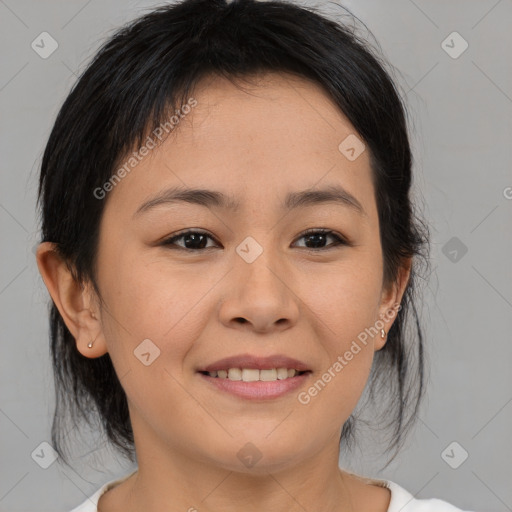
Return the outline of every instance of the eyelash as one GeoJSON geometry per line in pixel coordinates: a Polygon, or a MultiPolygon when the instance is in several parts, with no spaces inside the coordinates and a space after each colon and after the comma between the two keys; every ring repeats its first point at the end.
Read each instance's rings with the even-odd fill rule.
{"type": "MultiPolygon", "coordinates": [[[[344,237],[331,230],[320,228],[311,228],[302,233],[297,240],[298,240],[308,235],[314,234],[331,235],[336,240],[335,243],[323,248],[302,248],[307,251],[314,252],[324,251],[332,249],[338,246],[352,246],[344,237]]],[[[163,241],[161,245],[174,249],[183,250],[189,252],[199,252],[214,248],[212,247],[208,247],[201,249],[192,249],[176,245],[175,242],[189,234],[193,234],[204,235],[215,241],[217,243],[215,239],[207,232],[200,230],[188,230],[179,233],[163,241]]]]}

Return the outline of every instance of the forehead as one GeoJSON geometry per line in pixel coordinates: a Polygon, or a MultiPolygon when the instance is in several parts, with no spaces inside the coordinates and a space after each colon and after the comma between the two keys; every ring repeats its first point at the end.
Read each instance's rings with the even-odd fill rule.
{"type": "Polygon", "coordinates": [[[215,75],[204,78],[197,86],[194,92],[198,105],[184,124],[193,128],[188,135],[226,142],[226,136],[230,137],[233,144],[241,141],[265,143],[269,148],[280,148],[283,152],[292,145],[298,151],[305,143],[308,150],[315,146],[319,149],[331,149],[332,139],[344,134],[354,133],[355,129],[333,101],[319,85],[309,80],[286,73],[267,73],[240,79],[229,80],[215,75]]]}
{"type": "Polygon", "coordinates": [[[160,147],[153,149],[110,194],[113,203],[118,203],[121,195],[123,205],[132,205],[132,211],[136,210],[144,198],[171,186],[197,187],[228,191],[229,195],[243,203],[245,196],[260,205],[277,195],[284,196],[296,190],[325,185],[341,184],[359,198],[361,202],[371,200],[371,178],[368,153],[364,151],[354,160],[349,160],[340,149],[340,144],[352,137],[359,138],[350,122],[318,84],[289,74],[268,73],[235,82],[213,74],[205,78],[194,89],[193,98],[198,102],[187,115],[182,116],[177,127],[160,147]]]}

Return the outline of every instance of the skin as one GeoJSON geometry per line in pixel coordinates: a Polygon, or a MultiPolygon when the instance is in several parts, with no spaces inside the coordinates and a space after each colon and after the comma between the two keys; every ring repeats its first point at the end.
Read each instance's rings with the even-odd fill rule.
{"type": "MultiPolygon", "coordinates": [[[[318,85],[290,75],[265,74],[240,88],[215,75],[202,82],[193,94],[199,103],[181,122],[178,128],[109,193],[101,224],[97,278],[103,304],[88,285],[79,287],[49,242],[38,246],[37,265],[54,301],[83,355],[92,359],[109,353],[128,399],[137,453],[138,473],[100,497],[99,508],[102,512],[145,510],[149,512],[197,510],[202,511],[387,511],[391,492],[338,468],[340,431],[362,395],[375,353],[387,342],[378,335],[369,338],[366,346],[306,406],[297,400],[298,392],[306,390],[346,351],[361,332],[373,325],[401,300],[410,272],[410,261],[404,262],[396,282],[385,287],[377,210],[367,150],[351,162],[337,148],[355,129],[318,85]],[[243,353],[262,355],[281,353],[306,362],[313,371],[303,388],[271,401],[249,401],[218,391],[203,381],[195,369],[224,357],[243,353]],[[134,217],[135,212],[142,203],[171,185],[219,190],[240,201],[241,209],[235,214],[226,209],[183,203],[161,205],[134,217]],[[328,203],[302,207],[288,212],[281,207],[287,192],[321,188],[329,184],[341,185],[362,203],[364,216],[341,204],[328,203]],[[209,232],[208,248],[189,252],[161,244],[162,240],[189,227],[209,232]],[[329,236],[315,253],[302,233],[309,228],[328,228],[349,239],[352,245],[335,245],[329,236]],[[263,247],[263,253],[251,264],[242,259],[234,249],[249,235],[263,247]],[[144,339],[151,339],[161,354],[147,367],[132,353],[144,339]],[[248,441],[255,445],[263,457],[250,469],[236,455],[248,441]]],[[[384,320],[384,329],[388,333],[394,318],[384,320]]]]}

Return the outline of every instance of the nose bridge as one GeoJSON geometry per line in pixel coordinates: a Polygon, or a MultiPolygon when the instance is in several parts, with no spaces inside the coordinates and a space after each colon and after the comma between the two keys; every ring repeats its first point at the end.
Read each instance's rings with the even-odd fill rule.
{"type": "Polygon", "coordinates": [[[283,286],[282,279],[279,275],[282,264],[279,257],[279,251],[274,247],[272,247],[272,238],[271,234],[248,236],[235,248],[236,255],[234,264],[242,282],[247,286],[270,287],[275,288],[274,293],[283,286]]]}

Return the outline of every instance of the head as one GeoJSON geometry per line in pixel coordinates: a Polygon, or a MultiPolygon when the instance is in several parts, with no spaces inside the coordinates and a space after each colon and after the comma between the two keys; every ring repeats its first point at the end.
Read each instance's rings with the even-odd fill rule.
{"type": "Polygon", "coordinates": [[[158,9],[126,26],[107,41],[79,79],[60,110],[42,160],[39,194],[42,217],[42,243],[37,252],[38,265],[51,295],[50,332],[57,401],[51,437],[55,448],[66,461],[63,439],[66,417],[99,417],[109,440],[133,461],[134,437],[151,436],[162,449],[235,469],[238,450],[251,441],[265,457],[267,470],[302,461],[336,440],[350,446],[357,434],[355,409],[364,391],[387,412],[385,424],[375,415],[375,423],[393,432],[387,451],[398,449],[412,423],[423,393],[423,339],[414,302],[416,280],[428,249],[427,229],[416,214],[410,196],[412,162],[404,104],[382,62],[353,31],[310,10],[280,2],[190,0],[158,9]],[[307,387],[271,401],[247,401],[216,391],[204,381],[203,369],[219,359],[246,353],[264,356],[282,354],[302,361],[310,371],[307,387]],[[411,321],[417,332],[405,329],[411,321]]]}

